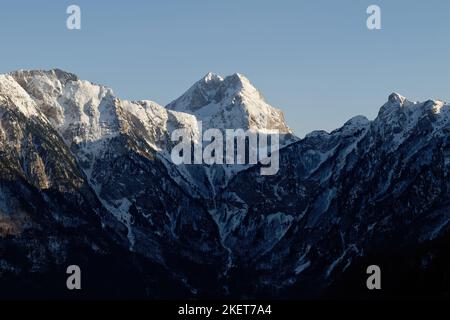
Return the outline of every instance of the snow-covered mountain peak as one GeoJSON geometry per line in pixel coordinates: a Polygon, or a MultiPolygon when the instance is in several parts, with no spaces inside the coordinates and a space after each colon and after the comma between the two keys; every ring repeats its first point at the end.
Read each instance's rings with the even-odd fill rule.
{"type": "Polygon", "coordinates": [[[205,83],[214,83],[218,84],[223,81],[223,78],[216,74],[211,72],[210,72],[206,74],[201,81],[203,81],[205,83]]]}
{"type": "Polygon", "coordinates": [[[364,116],[360,115],[354,117],[347,121],[341,129],[341,132],[347,135],[352,134],[353,134],[358,131],[365,129],[369,126],[371,122],[364,116]]]}
{"type": "Polygon", "coordinates": [[[66,140],[70,142],[93,141],[99,140],[103,137],[116,134],[118,130],[118,123],[115,111],[115,104],[116,98],[113,92],[110,88],[94,84],[88,81],[80,80],[76,75],[57,69],[46,71],[37,70],[29,71],[18,71],[10,74],[13,79],[22,87],[32,101],[33,100],[39,107],[39,112],[45,115],[46,119],[57,129],[66,140]]]}
{"type": "Polygon", "coordinates": [[[443,111],[445,111],[447,113],[449,112],[450,104],[447,104],[446,102],[439,100],[431,100],[433,101],[432,112],[438,114],[439,114],[443,111]]]}
{"type": "Polygon", "coordinates": [[[269,105],[260,93],[251,83],[246,77],[238,73],[223,78],[214,74],[210,73],[195,84],[180,97],[165,107],[168,109],[195,115],[198,120],[203,122],[203,128],[212,128],[227,129],[238,128],[260,130],[273,129],[277,129],[282,133],[291,134],[291,131],[285,122],[283,113],[279,110],[269,105]]]}
{"type": "Polygon", "coordinates": [[[228,76],[224,78],[214,73],[210,72],[188,89],[182,96],[171,103],[166,108],[184,112],[192,113],[212,103],[221,103],[222,101],[231,100],[238,96],[253,95],[259,99],[264,100],[258,91],[250,82],[246,77],[238,73],[228,76]]]}
{"type": "Polygon", "coordinates": [[[80,80],[78,76],[72,73],[57,68],[49,70],[20,70],[9,73],[16,79],[33,78],[40,78],[45,77],[51,79],[55,79],[65,85],[68,81],[76,81],[80,80]]]}
{"type": "Polygon", "coordinates": [[[390,122],[394,119],[407,117],[408,118],[417,120],[426,115],[430,113],[439,114],[446,117],[447,116],[448,106],[445,102],[438,100],[434,100],[430,99],[423,102],[419,102],[417,101],[413,102],[409,100],[405,97],[397,93],[392,93],[389,97],[387,102],[382,106],[379,112],[378,119],[384,122],[390,122]],[[440,112],[444,109],[444,113],[440,112]]]}
{"type": "Polygon", "coordinates": [[[395,103],[402,105],[407,99],[403,96],[398,93],[394,92],[395,93],[390,94],[388,98],[388,100],[389,102],[394,104],[395,103]]]}
{"type": "Polygon", "coordinates": [[[210,72],[197,82],[193,85],[179,98],[168,105],[167,108],[177,111],[184,112],[192,113],[198,110],[214,101],[218,91],[221,86],[223,81],[222,77],[210,72]]]}
{"type": "Polygon", "coordinates": [[[404,112],[402,109],[409,107],[417,104],[410,101],[403,96],[399,94],[394,92],[394,93],[390,94],[386,103],[381,107],[379,111],[378,118],[383,121],[389,121],[392,117],[396,117],[404,112]]]}
{"type": "Polygon", "coordinates": [[[337,137],[344,138],[349,137],[353,137],[359,133],[364,132],[364,130],[368,130],[370,126],[371,122],[365,116],[359,115],[354,117],[349,120],[341,127],[330,132],[322,130],[316,130],[309,133],[305,135],[305,140],[312,140],[317,141],[318,144],[329,140],[337,137]]]}
{"type": "Polygon", "coordinates": [[[366,125],[371,122],[366,117],[362,115],[359,115],[352,118],[345,123],[344,126],[357,126],[366,125]]]}
{"type": "Polygon", "coordinates": [[[0,75],[0,103],[5,106],[9,106],[11,108],[16,108],[27,117],[35,116],[39,115],[38,107],[32,98],[28,94],[15,80],[11,75],[0,75]]]}
{"type": "Polygon", "coordinates": [[[224,81],[225,86],[229,87],[233,87],[237,89],[238,90],[248,90],[248,89],[252,90],[252,91],[257,89],[251,84],[250,80],[243,75],[239,73],[235,73],[226,77],[224,81]]]}
{"type": "Polygon", "coordinates": [[[245,76],[237,73],[224,78],[211,72],[197,82],[181,97],[165,108],[150,100],[134,102],[119,99],[110,88],[83,80],[71,73],[56,69],[47,71],[37,70],[21,70],[2,76],[0,86],[3,97],[8,97],[19,110],[27,116],[38,116],[51,124],[69,144],[91,143],[115,137],[122,133],[142,135],[149,145],[159,150],[164,150],[167,146],[167,134],[178,128],[187,128],[196,139],[201,132],[197,122],[202,121],[203,130],[210,128],[229,129],[238,128],[264,131],[278,129],[283,136],[282,145],[296,140],[285,122],[283,113],[267,104],[259,92],[245,76]]]}
{"type": "Polygon", "coordinates": [[[259,91],[250,81],[250,80],[243,75],[238,73],[234,73],[234,74],[225,78],[223,82],[223,86],[225,87],[228,95],[234,97],[236,96],[241,97],[246,97],[253,100],[258,100],[266,102],[263,96],[259,91]]]}

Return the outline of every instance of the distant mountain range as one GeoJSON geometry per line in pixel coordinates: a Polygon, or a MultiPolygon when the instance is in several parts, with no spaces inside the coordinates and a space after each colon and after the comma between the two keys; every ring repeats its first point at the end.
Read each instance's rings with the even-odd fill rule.
{"type": "Polygon", "coordinates": [[[19,71],[0,76],[0,297],[144,297],[153,299],[174,298],[290,298],[371,297],[376,294],[367,291],[365,268],[371,264],[380,265],[383,275],[383,293],[393,297],[416,296],[450,296],[449,226],[450,220],[450,105],[441,101],[411,102],[397,93],[391,94],[373,122],[359,115],[333,132],[316,131],[299,140],[288,127],[281,111],[269,105],[244,75],[237,74],[224,78],[210,73],[165,108],[151,101],[128,101],[119,99],[109,88],[81,80],[76,75],[56,69],[49,71],[19,71]],[[258,165],[175,165],[170,161],[171,132],[184,127],[194,138],[200,135],[199,120],[204,128],[265,130],[276,129],[282,134],[279,172],[272,176],[261,176],[258,165]],[[70,293],[66,288],[66,266],[79,265],[83,272],[83,291],[70,293]]]}

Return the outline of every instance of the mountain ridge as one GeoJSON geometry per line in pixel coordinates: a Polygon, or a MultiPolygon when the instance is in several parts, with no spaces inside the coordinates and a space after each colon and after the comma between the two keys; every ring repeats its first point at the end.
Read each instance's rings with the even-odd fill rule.
{"type": "MultiPolygon", "coordinates": [[[[238,167],[194,165],[175,166],[167,156],[171,148],[170,132],[185,126],[193,137],[199,137],[196,116],[168,109],[150,101],[131,102],[117,98],[111,89],[84,81],[69,73],[54,70],[46,72],[26,71],[0,76],[0,281],[0,287],[11,288],[11,279],[24,278],[23,284],[45,289],[47,277],[55,282],[68,264],[80,263],[87,270],[94,270],[101,296],[120,295],[120,288],[126,288],[126,295],[149,297],[320,297],[331,289],[347,271],[356,268],[368,257],[384,258],[379,253],[404,248],[411,252],[420,247],[420,256],[408,258],[418,274],[428,275],[446,259],[446,253],[432,244],[444,242],[450,229],[450,183],[450,105],[441,101],[410,102],[398,94],[391,94],[374,121],[358,115],[333,132],[318,131],[284,145],[280,151],[280,170],[275,176],[260,176],[259,165],[238,167]],[[121,283],[118,293],[100,272],[113,262],[129,272],[122,277],[132,280],[132,286],[121,283]],[[427,261],[425,268],[418,263],[422,258],[427,261]],[[169,294],[168,288],[177,288],[169,294]]],[[[199,81],[214,82],[204,102],[225,112],[234,98],[238,110],[252,109],[248,101],[256,102],[255,110],[268,108],[252,88],[250,98],[241,92],[239,74],[228,81],[238,84],[222,95],[224,78],[209,74],[199,81]]],[[[268,121],[263,117],[252,122],[248,117],[236,124],[258,129],[268,121]]],[[[210,125],[221,119],[213,115],[207,119],[210,125]]],[[[420,291],[420,287],[411,287],[399,292],[420,291]]],[[[203,108],[200,104],[192,105],[194,114],[203,108]]],[[[54,295],[61,293],[55,286],[54,295]]]]}

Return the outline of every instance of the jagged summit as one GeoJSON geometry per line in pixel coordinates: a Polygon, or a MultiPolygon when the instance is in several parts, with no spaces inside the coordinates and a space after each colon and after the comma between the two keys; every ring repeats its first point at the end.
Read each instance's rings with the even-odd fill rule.
{"type": "MultiPolygon", "coordinates": [[[[110,88],[82,80],[75,74],[57,68],[49,70],[19,70],[0,76],[0,101],[5,101],[6,96],[27,116],[43,116],[57,127],[69,130],[73,133],[81,133],[92,138],[100,136],[106,132],[111,132],[111,128],[117,128],[117,121],[113,119],[119,99],[110,88]]],[[[129,108],[128,102],[118,105],[126,105],[129,112],[142,114],[149,112],[163,119],[169,118],[166,112],[178,112],[173,118],[184,119],[189,122],[189,128],[194,126],[192,119],[203,122],[203,128],[238,128],[259,130],[278,129],[281,133],[292,134],[284,119],[283,113],[267,103],[262,95],[244,75],[236,73],[226,77],[210,72],[192,86],[181,96],[163,108],[156,103],[136,102],[132,102],[129,108]],[[189,114],[189,117],[182,114],[189,114]]],[[[428,100],[422,103],[409,101],[404,95],[393,92],[380,110],[377,120],[390,123],[404,112],[413,113],[417,119],[428,112],[447,117],[448,103],[438,100],[428,100]]],[[[355,117],[343,126],[348,130],[366,126],[368,121],[365,117],[355,117]]],[[[317,134],[312,132],[308,137],[317,134]]],[[[145,116],[143,121],[147,121],[145,116]]]]}
{"type": "Polygon", "coordinates": [[[234,73],[231,75],[225,77],[225,78],[213,72],[208,72],[206,75],[195,84],[193,85],[204,83],[209,83],[211,82],[219,85],[223,82],[225,82],[229,85],[232,84],[239,85],[242,87],[245,85],[252,85],[249,80],[245,75],[238,73],[234,73]]]}
{"type": "MultiPolygon", "coordinates": [[[[204,123],[204,128],[238,128],[260,130],[277,129],[282,133],[291,134],[291,131],[285,122],[283,113],[278,109],[274,108],[267,103],[259,92],[244,75],[237,73],[224,78],[211,72],[197,82],[184,94],[166,107],[166,109],[191,114],[204,123]]],[[[16,91],[20,92],[19,96],[28,95],[32,98],[24,109],[28,115],[42,112],[50,121],[58,126],[67,126],[71,123],[85,123],[90,126],[90,115],[98,114],[100,106],[105,107],[106,99],[110,108],[114,109],[114,101],[118,98],[110,88],[82,80],[75,74],[58,69],[46,70],[21,70],[9,73],[3,77],[9,77],[9,86],[14,86],[15,81],[18,85],[16,91]],[[38,112],[33,105],[33,100],[46,107],[38,112]],[[61,102],[67,100],[68,104],[61,102]],[[87,108],[87,104],[92,106],[87,108]]],[[[96,120],[101,122],[100,117],[96,120]]]]}
{"type": "Polygon", "coordinates": [[[235,73],[229,76],[228,76],[224,79],[224,83],[228,86],[234,86],[242,90],[249,90],[253,91],[257,90],[253,85],[248,78],[246,78],[243,74],[237,73],[235,73]]]}
{"type": "Polygon", "coordinates": [[[75,74],[56,68],[49,70],[17,70],[8,74],[17,79],[29,78],[36,77],[43,77],[56,78],[61,82],[65,84],[69,81],[77,81],[81,79],[75,74]]]}
{"type": "Polygon", "coordinates": [[[211,72],[207,73],[200,81],[203,81],[204,83],[208,83],[212,82],[215,83],[219,83],[224,80],[223,79],[223,78],[216,74],[211,72]]]}
{"type": "Polygon", "coordinates": [[[326,131],[322,130],[316,130],[309,133],[305,135],[305,139],[313,139],[326,140],[330,138],[331,136],[335,135],[344,137],[354,135],[364,130],[368,129],[371,123],[372,122],[363,115],[359,115],[354,117],[349,120],[341,127],[332,131],[330,133],[326,131]]]}
{"type": "Polygon", "coordinates": [[[365,125],[370,122],[366,117],[362,115],[357,115],[359,116],[356,116],[347,121],[344,125],[345,126],[361,125],[365,125]]]}
{"type": "MultiPolygon", "coordinates": [[[[246,77],[238,73],[233,74],[224,78],[214,73],[210,72],[189,88],[183,95],[167,105],[167,108],[179,111],[195,111],[211,103],[217,103],[226,98],[227,97],[236,95],[243,91],[257,92],[257,90],[246,77]]],[[[259,98],[263,99],[262,96],[259,98]]]]}
{"type": "Polygon", "coordinates": [[[450,104],[444,101],[431,99],[423,102],[413,102],[409,100],[404,96],[395,92],[389,95],[387,101],[380,109],[376,118],[372,121],[361,115],[353,117],[349,120],[341,127],[331,132],[320,130],[313,131],[305,135],[305,138],[317,138],[326,139],[331,135],[335,134],[342,135],[348,135],[368,128],[373,122],[375,129],[383,131],[390,131],[403,132],[412,128],[423,118],[433,114],[436,118],[435,130],[439,131],[441,126],[445,125],[450,119],[450,104]]]}
{"type": "Polygon", "coordinates": [[[389,95],[388,100],[382,108],[385,107],[386,110],[386,108],[390,108],[407,107],[418,103],[410,101],[404,96],[398,93],[394,92],[389,95]]]}
{"type": "Polygon", "coordinates": [[[365,129],[370,125],[371,121],[367,119],[367,117],[360,115],[359,115],[352,118],[345,123],[341,129],[341,133],[348,135],[353,134],[361,130],[365,129]]]}
{"type": "Polygon", "coordinates": [[[398,93],[394,92],[390,94],[388,98],[388,101],[392,103],[398,103],[403,104],[406,100],[406,98],[398,93]]]}
{"type": "Polygon", "coordinates": [[[285,122],[283,113],[279,110],[269,105],[265,100],[261,94],[244,75],[237,73],[224,78],[209,72],[204,78],[197,82],[180,97],[166,106],[167,109],[193,114],[202,121],[205,128],[217,128],[221,129],[234,128],[252,129],[256,130],[277,129],[282,133],[289,134],[292,132],[285,122]]]}
{"type": "Polygon", "coordinates": [[[404,122],[405,116],[414,122],[418,121],[421,117],[426,116],[430,113],[439,114],[441,119],[448,118],[449,114],[448,112],[440,112],[443,110],[448,111],[448,103],[438,100],[434,100],[430,99],[423,102],[413,101],[408,100],[405,96],[395,92],[389,95],[388,100],[380,109],[376,121],[391,125],[399,122],[404,122]]]}

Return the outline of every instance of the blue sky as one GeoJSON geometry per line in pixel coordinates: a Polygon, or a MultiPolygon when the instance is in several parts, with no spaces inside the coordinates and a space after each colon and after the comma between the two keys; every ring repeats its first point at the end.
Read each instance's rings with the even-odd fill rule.
{"type": "Polygon", "coordinates": [[[284,111],[289,124],[299,136],[316,129],[331,130],[340,126],[348,119],[359,113],[373,119],[389,94],[395,90],[413,100],[425,100],[433,97],[450,101],[450,0],[411,1],[403,0],[343,0],[339,1],[263,0],[198,0],[56,1],[2,0],[0,4],[0,73],[21,69],[47,69],[57,67],[77,74],[84,79],[110,86],[122,99],[150,99],[164,105],[181,95],[187,88],[209,71],[224,75],[240,72],[246,75],[264,95],[268,102],[284,111]],[[82,31],[70,31],[66,29],[66,7],[71,4],[80,5],[82,12],[82,31]],[[382,30],[370,32],[366,27],[366,9],[371,3],[381,6],[382,30]]]}

